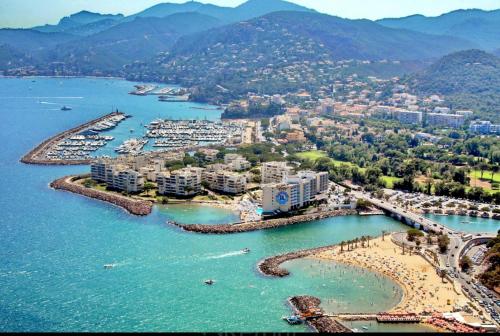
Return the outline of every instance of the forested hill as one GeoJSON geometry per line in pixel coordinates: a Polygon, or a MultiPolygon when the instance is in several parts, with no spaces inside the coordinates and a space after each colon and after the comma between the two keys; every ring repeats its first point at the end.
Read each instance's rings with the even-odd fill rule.
{"type": "Polygon", "coordinates": [[[474,49],[453,53],[442,58],[425,70],[411,77],[410,82],[411,86],[420,94],[441,94],[446,96],[448,101],[456,108],[478,109],[486,116],[493,120],[500,121],[500,58],[492,54],[487,53],[483,51],[474,49]]]}

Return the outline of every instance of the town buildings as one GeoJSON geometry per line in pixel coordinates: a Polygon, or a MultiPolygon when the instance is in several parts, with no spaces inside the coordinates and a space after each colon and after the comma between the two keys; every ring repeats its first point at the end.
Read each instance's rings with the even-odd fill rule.
{"type": "Polygon", "coordinates": [[[94,181],[106,183],[108,188],[126,192],[127,193],[137,193],[143,190],[145,178],[140,173],[122,164],[111,164],[109,161],[101,159],[91,164],[91,177],[94,181]]]}
{"type": "Polygon", "coordinates": [[[202,168],[192,167],[185,168],[168,173],[162,173],[157,176],[158,192],[161,195],[174,195],[184,197],[194,196],[201,191],[202,174],[203,170],[202,168]]]}
{"type": "Polygon", "coordinates": [[[427,124],[430,126],[438,126],[444,127],[459,128],[463,126],[466,118],[462,115],[443,113],[427,113],[427,124]]]}
{"type": "Polygon", "coordinates": [[[474,133],[485,134],[500,134],[500,124],[492,124],[491,121],[483,121],[479,120],[471,123],[469,130],[474,133]]]}

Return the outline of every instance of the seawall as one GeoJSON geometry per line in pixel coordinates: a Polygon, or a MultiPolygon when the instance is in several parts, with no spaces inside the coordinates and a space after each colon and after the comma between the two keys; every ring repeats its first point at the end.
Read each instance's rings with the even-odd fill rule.
{"type": "Polygon", "coordinates": [[[75,183],[76,180],[88,177],[90,175],[78,175],[76,176],[67,176],[56,180],[49,184],[51,187],[58,190],[63,190],[113,204],[122,208],[134,215],[143,216],[150,214],[152,210],[153,204],[152,202],[132,199],[128,197],[117,194],[113,194],[106,192],[90,188],[86,188],[85,186],[75,183]]]}
{"type": "Polygon", "coordinates": [[[191,224],[181,224],[174,222],[168,222],[186,231],[204,234],[229,234],[253,231],[265,229],[270,229],[290,225],[318,220],[337,216],[356,215],[356,210],[335,210],[333,211],[327,211],[304,215],[295,216],[286,218],[281,218],[242,223],[232,224],[207,225],[191,224]]]}
{"type": "Polygon", "coordinates": [[[52,165],[81,165],[90,164],[92,160],[68,160],[56,159],[52,160],[45,158],[46,152],[56,143],[75,133],[81,132],[95,124],[107,119],[107,118],[118,115],[124,115],[120,111],[111,113],[70,129],[56,135],[42,142],[20,159],[21,162],[27,164],[52,165]]]}

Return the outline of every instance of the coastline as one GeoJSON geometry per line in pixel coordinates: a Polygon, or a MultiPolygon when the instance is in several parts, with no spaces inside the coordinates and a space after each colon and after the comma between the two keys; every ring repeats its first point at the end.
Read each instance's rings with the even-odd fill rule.
{"type": "Polygon", "coordinates": [[[117,115],[124,115],[120,112],[113,112],[87,122],[83,124],[57,134],[45,140],[27,153],[19,161],[26,164],[53,165],[83,165],[90,164],[92,160],[91,159],[79,160],[65,160],[61,159],[51,160],[44,158],[39,158],[39,156],[43,156],[47,150],[53,146],[55,142],[60,141],[73,133],[79,132],[97,123],[117,115]]]}
{"type": "Polygon", "coordinates": [[[94,199],[113,204],[124,209],[132,215],[145,216],[151,213],[153,205],[152,202],[131,199],[128,197],[116,194],[112,194],[89,188],[87,188],[74,182],[79,179],[89,176],[87,175],[74,175],[72,176],[65,176],[50,183],[50,187],[57,190],[62,190],[85,196],[94,199]]]}
{"type": "Polygon", "coordinates": [[[285,277],[291,273],[281,266],[284,262],[301,258],[309,258],[332,261],[339,263],[356,267],[360,267],[390,278],[401,287],[404,293],[400,301],[391,311],[422,312],[429,309],[442,312],[451,310],[453,304],[465,303],[469,300],[455,292],[452,283],[442,281],[431,264],[417,253],[411,255],[398,253],[401,249],[389,239],[376,238],[370,241],[370,247],[361,247],[348,251],[340,252],[340,245],[333,245],[293,252],[267,258],[259,262],[257,267],[260,272],[266,276],[285,277]]]}

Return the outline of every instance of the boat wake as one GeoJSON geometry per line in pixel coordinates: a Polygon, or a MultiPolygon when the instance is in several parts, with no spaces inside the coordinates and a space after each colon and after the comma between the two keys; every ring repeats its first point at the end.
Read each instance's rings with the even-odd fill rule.
{"type": "Polygon", "coordinates": [[[19,96],[17,97],[0,97],[0,99],[84,99],[84,97],[78,96],[71,96],[53,97],[47,97],[29,96],[25,97],[19,96]]]}
{"type": "Polygon", "coordinates": [[[218,255],[206,257],[205,259],[220,259],[230,257],[237,256],[245,254],[245,252],[243,251],[232,251],[234,252],[230,252],[218,255]]]}
{"type": "Polygon", "coordinates": [[[50,102],[41,101],[40,104],[49,105],[60,105],[58,103],[54,103],[50,102]]]}

